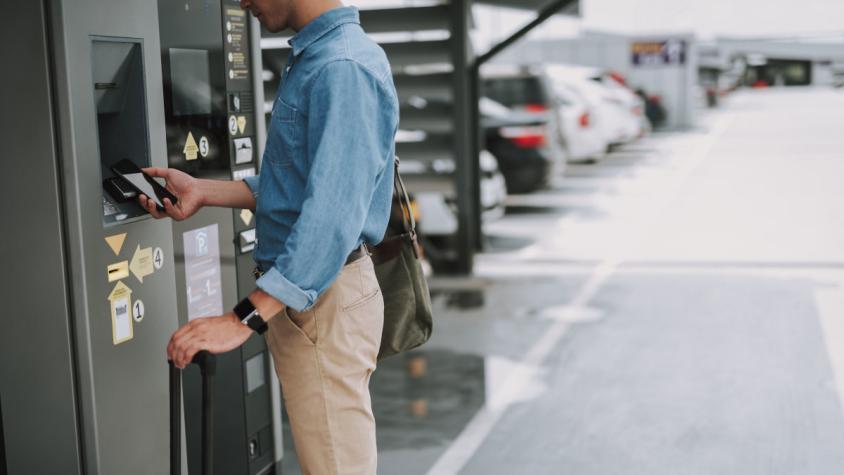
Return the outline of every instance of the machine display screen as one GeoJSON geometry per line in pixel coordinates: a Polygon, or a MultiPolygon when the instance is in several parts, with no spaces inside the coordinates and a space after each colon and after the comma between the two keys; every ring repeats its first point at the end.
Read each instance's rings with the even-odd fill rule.
{"type": "Polygon", "coordinates": [[[183,233],[185,268],[186,290],[188,313],[188,319],[192,320],[196,318],[221,315],[223,311],[221,268],[218,225],[214,224],[183,233]]]}
{"type": "Polygon", "coordinates": [[[170,82],[172,86],[172,93],[173,115],[177,117],[189,115],[210,115],[212,111],[212,89],[210,81],[209,55],[207,50],[174,48],[169,48],[170,63],[170,82]]]}

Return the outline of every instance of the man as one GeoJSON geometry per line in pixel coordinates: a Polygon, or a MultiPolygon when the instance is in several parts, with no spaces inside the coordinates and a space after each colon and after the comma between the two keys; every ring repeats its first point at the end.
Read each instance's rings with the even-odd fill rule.
{"type": "Polygon", "coordinates": [[[290,41],[292,50],[273,109],[260,176],[237,182],[200,180],[173,169],[147,169],[148,174],[166,179],[166,187],[179,198],[176,205],[165,199],[165,212],[159,212],[151,201],[142,196],[139,201],[156,218],[187,219],[204,205],[256,209],[257,245],[254,254],[258,272],[257,289],[226,315],[193,320],[173,334],[166,352],[178,367],[185,367],[199,349],[221,354],[241,346],[253,332],[268,329],[266,337],[281,383],[300,464],[305,474],[374,474],[376,470],[375,426],[368,387],[377,356],[383,324],[383,301],[371,261],[362,244],[376,245],[384,236],[392,200],[394,140],[398,124],[398,103],[389,65],[383,50],[364,35],[356,9],[344,7],[339,0],[241,0],[241,7],[250,11],[269,31],[278,32],[290,27],[297,32],[290,41]]]}

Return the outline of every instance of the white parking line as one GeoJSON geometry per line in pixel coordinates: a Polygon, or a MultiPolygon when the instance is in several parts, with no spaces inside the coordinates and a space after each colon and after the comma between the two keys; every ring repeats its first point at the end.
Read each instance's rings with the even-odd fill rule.
{"type": "Polygon", "coordinates": [[[840,287],[819,288],[815,292],[815,301],[820,318],[825,345],[834,376],[836,391],[842,411],[844,408],[844,290],[840,287]]]}
{"type": "MultiPolygon", "coordinates": [[[[586,282],[581,286],[568,306],[575,314],[579,311],[586,312],[590,302],[615,272],[626,256],[647,236],[647,232],[653,228],[652,224],[661,218],[665,211],[674,201],[688,179],[697,167],[702,164],[731,122],[731,115],[725,115],[720,117],[710,133],[700,138],[700,142],[694,147],[694,151],[687,159],[658,206],[650,208],[642,221],[631,229],[629,245],[618,249],[611,256],[607,256],[594,270],[586,282]]],[[[485,404],[427,473],[431,475],[450,475],[459,473],[468,462],[491,432],[500,418],[506,413],[507,405],[492,407],[485,404]]],[[[562,319],[554,321],[540,339],[536,341],[520,363],[525,367],[540,367],[571,326],[571,322],[562,319]]],[[[505,379],[507,385],[512,385],[516,390],[526,382],[524,372],[515,372],[505,379]]]]}

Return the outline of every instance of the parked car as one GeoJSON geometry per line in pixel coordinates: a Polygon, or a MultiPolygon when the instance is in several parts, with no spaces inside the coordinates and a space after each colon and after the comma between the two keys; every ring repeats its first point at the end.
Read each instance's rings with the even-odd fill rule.
{"type": "Polygon", "coordinates": [[[631,122],[632,139],[640,138],[651,132],[652,124],[646,115],[647,107],[647,100],[639,95],[634,89],[629,86],[625,77],[617,71],[602,71],[598,69],[594,69],[591,78],[592,80],[600,83],[612,91],[620,102],[624,105],[623,109],[632,114],[633,118],[631,122]]]}
{"type": "Polygon", "coordinates": [[[559,122],[557,104],[551,83],[540,67],[518,67],[494,65],[483,69],[482,91],[481,112],[482,125],[485,130],[487,147],[496,157],[507,181],[509,191],[515,193],[530,192],[545,186],[553,177],[564,173],[567,159],[559,122]]]}
{"type": "MultiPolygon", "coordinates": [[[[433,268],[439,271],[449,272],[451,265],[457,258],[454,242],[458,228],[456,196],[438,191],[420,191],[413,194],[418,208],[418,228],[420,239],[425,249],[425,253],[433,268]]],[[[480,189],[481,219],[483,223],[488,223],[500,218],[504,215],[507,192],[505,180],[498,168],[498,162],[489,151],[483,150],[478,158],[481,172],[480,189]]],[[[414,174],[426,173],[424,165],[402,161],[402,174],[412,180],[414,174]]],[[[440,164],[439,173],[450,173],[455,170],[447,170],[440,164]]]]}
{"type": "Polygon", "coordinates": [[[608,146],[607,134],[600,127],[598,112],[600,98],[596,97],[591,98],[570,85],[562,81],[558,81],[553,84],[558,103],[558,114],[561,131],[569,162],[584,162],[600,160],[606,153],[608,146]]]}
{"type": "Polygon", "coordinates": [[[609,146],[620,145],[641,137],[648,129],[643,125],[644,107],[643,101],[625,86],[619,83],[613,78],[595,68],[567,65],[548,65],[545,70],[548,76],[557,89],[568,87],[573,89],[587,100],[592,105],[598,128],[609,146]]]}
{"type": "MultiPolygon", "coordinates": [[[[442,236],[454,234],[457,230],[458,223],[457,219],[456,196],[448,195],[441,192],[431,191],[419,191],[414,194],[421,210],[420,231],[427,236],[442,236]]],[[[497,160],[485,149],[479,156],[481,173],[480,190],[480,199],[482,210],[482,222],[491,222],[503,216],[507,191],[504,178],[498,168],[497,160]]]]}
{"type": "Polygon", "coordinates": [[[508,191],[512,193],[528,193],[547,186],[555,175],[562,173],[564,167],[559,162],[564,153],[560,148],[556,135],[547,115],[513,110],[484,96],[479,102],[481,125],[486,148],[494,155],[506,182],[508,191]]]}

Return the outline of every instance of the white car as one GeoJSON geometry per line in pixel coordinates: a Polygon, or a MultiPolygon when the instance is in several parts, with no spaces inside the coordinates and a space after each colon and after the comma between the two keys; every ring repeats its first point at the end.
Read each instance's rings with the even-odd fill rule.
{"type": "MultiPolygon", "coordinates": [[[[455,197],[446,196],[443,192],[418,192],[414,194],[419,210],[420,216],[419,229],[421,234],[428,237],[447,236],[453,235],[457,232],[458,226],[455,203],[455,197]]],[[[482,222],[487,223],[498,219],[504,215],[507,192],[504,178],[499,170],[496,159],[488,151],[482,150],[479,158],[481,171],[480,190],[480,198],[482,210],[482,222]]]]}
{"type": "Polygon", "coordinates": [[[595,97],[591,100],[574,88],[562,81],[556,81],[553,86],[558,104],[557,111],[560,130],[567,152],[568,160],[572,162],[580,162],[598,160],[604,157],[609,144],[606,133],[600,128],[598,121],[598,111],[600,98],[595,97]]]}
{"type": "Polygon", "coordinates": [[[627,83],[620,74],[606,71],[602,72],[595,70],[590,78],[594,81],[598,82],[610,91],[616,104],[619,104],[623,113],[629,114],[626,123],[625,133],[623,138],[625,142],[640,138],[650,132],[651,126],[644,113],[645,109],[645,104],[644,100],[625,84],[627,83]]]}
{"type": "Polygon", "coordinates": [[[581,96],[593,107],[592,112],[595,117],[596,125],[606,141],[611,146],[626,143],[640,137],[644,132],[642,122],[644,107],[642,100],[631,91],[613,79],[604,75],[594,68],[565,65],[548,65],[546,71],[556,89],[571,88],[581,96]]]}

